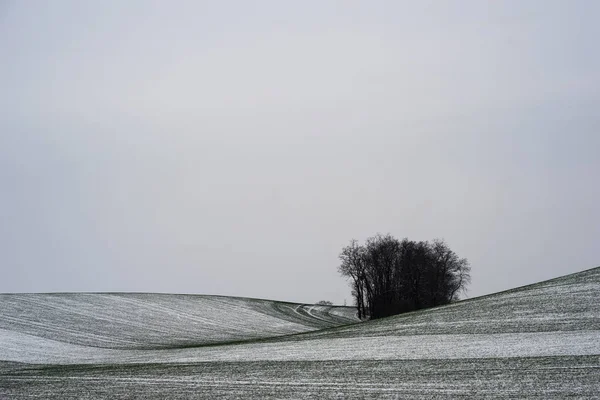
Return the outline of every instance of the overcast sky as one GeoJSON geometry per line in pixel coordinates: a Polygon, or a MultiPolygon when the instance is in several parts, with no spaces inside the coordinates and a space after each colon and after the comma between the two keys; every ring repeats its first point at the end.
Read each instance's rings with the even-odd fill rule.
{"type": "Polygon", "coordinates": [[[600,2],[596,1],[211,1],[0,1],[0,292],[79,291],[150,291],[234,295],[304,302],[352,300],[347,284],[337,273],[339,251],[352,237],[361,240],[378,232],[419,240],[442,238],[472,265],[471,297],[600,266],[600,2]]]}

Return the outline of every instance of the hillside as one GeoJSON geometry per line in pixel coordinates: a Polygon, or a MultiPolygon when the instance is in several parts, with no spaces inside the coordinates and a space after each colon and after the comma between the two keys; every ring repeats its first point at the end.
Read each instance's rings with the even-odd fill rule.
{"type": "Polygon", "coordinates": [[[115,293],[59,293],[55,294],[0,294],[0,337],[19,335],[25,337],[95,348],[124,349],[156,349],[183,346],[196,346],[284,335],[337,326],[358,321],[354,308],[298,304],[256,299],[214,296],[158,294],[115,293]]]}
{"type": "Polygon", "coordinates": [[[342,324],[355,321],[350,308],[304,306],[260,300],[160,295],[3,295],[0,316],[0,394],[25,397],[60,390],[63,398],[78,398],[83,391],[92,397],[129,398],[133,392],[141,398],[188,398],[193,394],[208,398],[382,398],[445,398],[449,397],[546,398],[594,398],[600,390],[600,267],[528,286],[441,307],[359,324],[342,324]],[[198,311],[193,304],[202,304],[212,312],[198,311]],[[187,325],[179,320],[186,314],[187,325]]]}

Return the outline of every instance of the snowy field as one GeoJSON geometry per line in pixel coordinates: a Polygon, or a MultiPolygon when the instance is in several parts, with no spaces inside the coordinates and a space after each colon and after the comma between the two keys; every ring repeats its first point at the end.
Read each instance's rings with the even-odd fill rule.
{"type": "Polygon", "coordinates": [[[537,398],[600,398],[600,268],[513,290],[424,311],[357,324],[351,308],[302,305],[261,300],[206,296],[135,294],[110,294],[0,295],[0,399],[7,398],[292,398],[304,399],[337,398],[537,398]]]}
{"type": "Polygon", "coordinates": [[[73,294],[0,294],[0,337],[17,332],[17,336],[49,339],[48,343],[58,342],[95,348],[126,349],[151,349],[196,346],[292,334],[357,322],[355,310],[349,307],[314,306],[255,299],[213,296],[157,294],[120,294],[77,293],[73,294]]]}

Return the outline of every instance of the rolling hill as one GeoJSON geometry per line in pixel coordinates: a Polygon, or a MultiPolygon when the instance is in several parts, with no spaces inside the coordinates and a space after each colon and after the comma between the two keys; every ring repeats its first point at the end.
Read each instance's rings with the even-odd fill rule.
{"type": "Polygon", "coordinates": [[[595,398],[600,392],[600,267],[528,286],[435,308],[358,324],[351,308],[293,304],[262,300],[208,296],[136,294],[8,294],[0,296],[0,393],[10,397],[53,396],[64,398],[345,398],[349,397],[370,398],[595,398]]]}
{"type": "Polygon", "coordinates": [[[158,294],[115,293],[59,293],[55,294],[0,294],[0,337],[13,336],[37,338],[42,342],[59,342],[64,344],[95,348],[118,349],[154,349],[199,346],[293,334],[358,322],[354,308],[298,304],[256,299],[214,296],[158,294]]]}

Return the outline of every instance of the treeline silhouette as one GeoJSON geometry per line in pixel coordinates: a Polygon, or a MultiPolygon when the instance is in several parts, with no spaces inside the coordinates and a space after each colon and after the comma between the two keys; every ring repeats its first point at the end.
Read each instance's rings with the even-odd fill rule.
{"type": "Polygon", "coordinates": [[[470,268],[467,259],[458,257],[443,240],[423,241],[416,242],[407,239],[399,240],[389,234],[385,235],[378,234],[367,239],[363,246],[353,239],[348,246],[344,247],[340,255],[341,264],[338,270],[344,276],[349,278],[359,318],[364,319],[375,319],[410,311],[446,304],[458,299],[459,294],[466,289],[466,285],[470,282],[470,268]]]}

